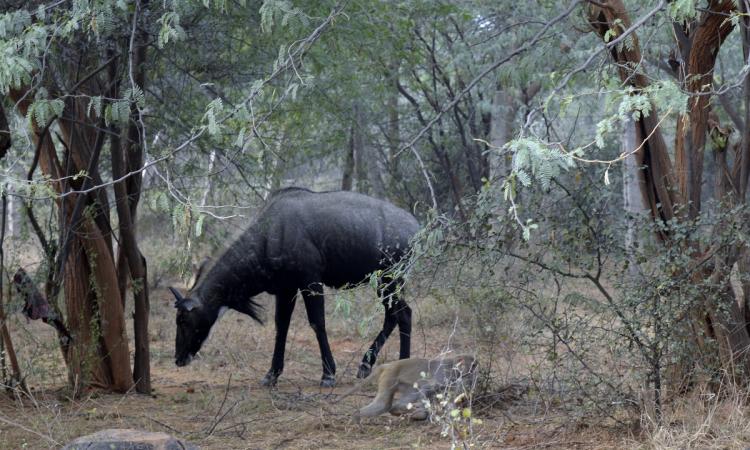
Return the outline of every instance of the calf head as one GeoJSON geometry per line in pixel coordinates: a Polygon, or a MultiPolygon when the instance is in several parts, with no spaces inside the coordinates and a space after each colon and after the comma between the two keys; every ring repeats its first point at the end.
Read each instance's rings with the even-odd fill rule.
{"type": "Polygon", "coordinates": [[[176,288],[170,287],[170,290],[176,298],[175,307],[177,309],[176,322],[175,364],[181,367],[190,363],[208,336],[213,325],[218,317],[218,310],[202,303],[199,298],[191,296],[183,297],[176,288]]]}
{"type": "Polygon", "coordinates": [[[465,355],[459,355],[455,357],[453,368],[453,376],[456,380],[460,380],[463,384],[465,388],[473,389],[474,385],[476,384],[478,373],[478,362],[474,355],[463,354],[465,355]]]}

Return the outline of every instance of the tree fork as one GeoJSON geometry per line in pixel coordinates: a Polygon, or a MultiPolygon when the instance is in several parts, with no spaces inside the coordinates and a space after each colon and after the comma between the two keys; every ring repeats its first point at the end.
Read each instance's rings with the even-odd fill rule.
{"type": "MultiPolygon", "coordinates": [[[[672,166],[663,136],[655,120],[655,114],[639,118],[636,123],[638,142],[644,144],[635,155],[639,165],[647,167],[642,172],[645,188],[643,193],[651,208],[654,219],[695,219],[700,213],[700,200],[702,176],[702,157],[708,129],[710,95],[705,92],[706,83],[711,84],[714,65],[720,47],[733,27],[727,16],[736,9],[732,0],[713,0],[701,15],[696,31],[681,48],[690,49],[687,71],[688,89],[694,94],[690,100],[688,117],[679,119],[675,142],[676,168],[672,166]]],[[[699,344],[700,332],[694,329],[697,321],[703,322],[707,335],[715,337],[720,350],[722,369],[739,367],[745,380],[750,374],[750,356],[746,354],[750,345],[750,334],[744,325],[744,314],[737,303],[734,292],[724,271],[729,272],[738,255],[716,255],[712,256],[714,263],[712,269],[706,273],[697,273],[690,280],[696,284],[708,279],[717,290],[705,296],[705,302],[695,310],[696,315],[686,327],[693,328],[692,338],[699,344]]],[[[622,0],[608,0],[589,5],[589,23],[602,40],[612,32],[619,36],[632,26],[622,0]]],[[[632,32],[630,45],[613,46],[610,54],[616,63],[623,82],[639,90],[648,87],[649,83],[640,64],[642,60],[636,35],[632,32]]],[[[694,241],[686,247],[696,260],[704,258],[707,253],[701,251],[694,241]]],[[[662,233],[659,237],[668,244],[671,236],[662,233]]]]}
{"type": "MultiPolygon", "coordinates": [[[[83,205],[93,198],[84,194],[56,198],[63,228],[76,226],[84,233],[80,236],[73,233],[61,236],[69,244],[58,253],[57,275],[52,287],[50,302],[54,300],[63,280],[65,285],[68,327],[74,339],[68,353],[69,381],[76,391],[79,386],[91,383],[120,392],[128,391],[133,384],[130,366],[127,336],[125,332],[121,294],[117,286],[111,247],[107,242],[109,230],[101,230],[91,217],[76,218],[82,211],[83,205]],[[97,287],[98,295],[92,295],[89,280],[97,287]],[[74,265],[64,263],[70,258],[78,258],[74,265]],[[92,356],[96,358],[96,363],[92,366],[89,361],[92,356]],[[100,327],[102,332],[101,339],[95,334],[100,327]],[[92,322],[96,324],[97,329],[91,329],[92,322]],[[94,320],[99,313],[101,320],[94,320]]],[[[89,156],[83,168],[71,163],[63,170],[48,130],[43,131],[34,123],[35,141],[41,150],[38,161],[44,173],[54,180],[52,185],[59,194],[66,191],[63,174],[70,175],[96,164],[103,142],[102,130],[97,130],[96,136],[83,137],[77,127],[94,125],[85,114],[80,120],[64,120],[60,122],[62,141],[70,155],[69,162],[83,161],[82,151],[89,156]],[[93,148],[88,151],[84,147],[93,141],[93,148]]],[[[16,102],[20,113],[26,116],[33,97],[26,89],[10,91],[10,98],[16,102]]],[[[86,109],[75,102],[65,102],[67,114],[76,114],[67,110],[71,107],[80,112],[86,109]]],[[[90,187],[91,177],[87,175],[83,181],[84,188],[90,187]]]]}

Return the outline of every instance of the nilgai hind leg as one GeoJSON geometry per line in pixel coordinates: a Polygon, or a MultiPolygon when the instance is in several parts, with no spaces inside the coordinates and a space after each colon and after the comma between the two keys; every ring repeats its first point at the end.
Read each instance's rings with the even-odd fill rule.
{"type": "Polygon", "coordinates": [[[389,282],[379,289],[379,295],[381,296],[385,311],[383,327],[363,357],[357,374],[357,378],[364,378],[368,377],[380,351],[388,338],[397,325],[399,327],[400,345],[400,359],[410,358],[411,315],[411,309],[405,301],[400,297],[400,292],[403,282],[400,278],[389,282]]]}

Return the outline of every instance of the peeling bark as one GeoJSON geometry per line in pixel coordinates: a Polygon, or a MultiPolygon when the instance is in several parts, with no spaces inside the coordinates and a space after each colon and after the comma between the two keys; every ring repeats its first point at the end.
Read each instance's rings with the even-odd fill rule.
{"type": "MultiPolygon", "coordinates": [[[[678,28],[681,54],[686,62],[685,72],[687,89],[691,94],[688,114],[678,120],[675,144],[675,167],[672,166],[662,132],[657,126],[658,114],[654,107],[648,117],[641,116],[636,122],[636,145],[644,144],[635,155],[638,165],[645,166],[642,176],[642,191],[655,220],[689,220],[698,217],[701,211],[701,191],[703,172],[703,156],[709,124],[711,95],[706,92],[712,85],[714,67],[720,46],[733,28],[732,22],[726,18],[736,7],[732,0],[712,0],[689,31],[678,28]]],[[[690,280],[697,285],[709,280],[711,290],[691,313],[685,328],[692,329],[692,339],[698,348],[705,348],[701,332],[717,341],[723,369],[736,370],[746,379],[750,373],[750,335],[745,325],[745,312],[738,304],[736,295],[729,281],[729,274],[739,254],[739,249],[729,249],[710,256],[712,263],[704,270],[695,269],[690,280]]],[[[609,34],[619,35],[631,26],[630,19],[621,0],[608,0],[589,5],[589,21],[592,27],[603,39],[609,34]]],[[[629,43],[611,48],[611,55],[618,68],[622,82],[639,90],[647,87],[649,82],[643,71],[638,40],[634,32],[629,43]]],[[[719,202],[728,206],[737,196],[729,188],[740,174],[739,170],[726,170],[725,147],[716,151],[719,177],[716,190],[719,202]]],[[[684,250],[693,257],[696,264],[710,254],[696,240],[687,244],[684,250]]],[[[667,245],[672,245],[671,236],[663,232],[658,236],[667,245]]],[[[672,374],[677,378],[689,372],[689,367],[683,367],[682,373],[672,374]]],[[[748,172],[745,168],[742,172],[743,182],[748,172]]],[[[712,129],[722,130],[717,124],[712,129]]]]}
{"type": "MultiPolygon", "coordinates": [[[[133,386],[129,360],[130,356],[121,297],[113,260],[108,217],[104,217],[106,196],[102,189],[95,194],[73,194],[57,200],[61,226],[61,242],[66,243],[58,256],[58,272],[54,277],[57,287],[53,286],[50,302],[54,302],[60,284],[64,285],[67,325],[72,341],[67,351],[69,382],[76,392],[91,385],[99,386],[121,392],[128,390],[133,386]],[[75,208],[81,200],[94,211],[93,215],[81,215],[82,208],[75,208]]],[[[66,168],[62,167],[49,129],[33,124],[34,140],[39,148],[38,163],[44,174],[55,181],[51,182],[53,189],[60,194],[72,188],[82,188],[96,178],[96,171],[86,170],[95,166],[102,143],[102,136],[96,137],[95,122],[79,112],[86,108],[77,101],[67,103],[64,115],[69,120],[60,122],[63,143],[66,147],[66,168]],[[83,184],[69,186],[63,182],[82,170],[87,171],[90,177],[84,179],[83,184]]],[[[19,112],[25,116],[33,96],[22,90],[10,92],[10,98],[17,103],[19,112]]]]}
{"type": "MultiPolygon", "coordinates": [[[[675,189],[677,179],[661,129],[657,128],[659,114],[656,107],[652,104],[651,113],[648,117],[641,116],[636,122],[636,144],[640,148],[634,155],[638,166],[645,167],[640,175],[643,188],[642,193],[654,219],[668,221],[674,217],[675,205],[683,204],[680,192],[675,189]]],[[[611,50],[612,59],[618,64],[618,71],[623,82],[635,88],[637,92],[648,86],[649,82],[641,64],[642,58],[638,37],[633,33],[628,44],[615,47],[611,50]]],[[[621,0],[611,0],[589,7],[589,21],[596,33],[603,38],[610,30],[618,36],[631,26],[630,18],[621,0]]],[[[661,233],[658,237],[662,240],[666,240],[670,237],[661,233]]]]}
{"type": "Polygon", "coordinates": [[[688,217],[692,219],[697,217],[701,209],[701,189],[703,178],[703,159],[710,109],[710,95],[699,95],[709,92],[713,85],[713,72],[719,50],[724,40],[733,29],[727,15],[735,9],[734,0],[709,1],[709,8],[703,12],[696,29],[690,38],[689,55],[686,71],[687,90],[693,94],[688,103],[689,113],[679,119],[676,135],[675,158],[680,191],[682,198],[688,202],[688,217]]]}

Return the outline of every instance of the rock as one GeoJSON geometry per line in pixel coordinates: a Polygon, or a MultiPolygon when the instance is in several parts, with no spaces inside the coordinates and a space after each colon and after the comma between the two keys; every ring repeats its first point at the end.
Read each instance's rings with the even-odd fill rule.
{"type": "Polygon", "coordinates": [[[180,441],[165,433],[159,432],[150,432],[131,429],[107,429],[89,435],[78,438],[65,446],[62,450],[199,450],[198,447],[185,442],[180,441]]]}

